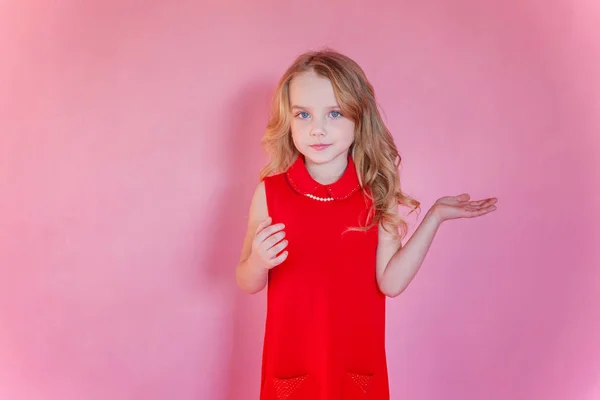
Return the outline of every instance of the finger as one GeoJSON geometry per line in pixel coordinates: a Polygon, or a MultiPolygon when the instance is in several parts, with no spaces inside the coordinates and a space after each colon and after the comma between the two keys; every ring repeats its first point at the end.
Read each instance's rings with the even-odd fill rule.
{"type": "Polygon", "coordinates": [[[286,235],[284,231],[281,231],[277,233],[270,236],[261,243],[261,247],[262,247],[266,250],[270,249],[282,240],[285,236],[286,235]]]}
{"type": "Polygon", "coordinates": [[[489,213],[496,210],[496,208],[495,206],[491,206],[489,207],[484,208],[477,210],[469,211],[469,218],[471,218],[481,216],[489,213]]]}
{"type": "Polygon", "coordinates": [[[488,198],[479,201],[473,202],[471,203],[478,204],[489,204],[489,205],[497,203],[498,199],[496,198],[488,198]]]}
{"type": "Polygon", "coordinates": [[[474,206],[468,205],[463,208],[468,212],[472,212],[476,213],[489,210],[490,210],[493,206],[495,210],[495,206],[491,205],[484,205],[474,206]]]}
{"type": "Polygon", "coordinates": [[[465,193],[463,193],[461,194],[453,197],[456,199],[460,201],[468,201],[470,198],[469,194],[465,193]]]}
{"type": "Polygon", "coordinates": [[[257,234],[262,230],[267,227],[271,223],[272,219],[270,216],[264,220],[260,222],[257,226],[256,230],[256,234],[257,234]]]}
{"type": "MultiPolygon", "coordinates": [[[[469,204],[474,206],[478,206],[483,205],[488,203],[492,203],[492,200],[494,199],[484,199],[482,200],[474,201],[470,201],[469,204]]],[[[494,200],[493,202],[495,202],[494,200]]]]}
{"type": "Polygon", "coordinates": [[[281,264],[288,256],[288,251],[285,251],[283,252],[275,258],[271,260],[270,264],[274,267],[281,264]]]}
{"type": "Polygon", "coordinates": [[[476,210],[492,206],[493,205],[497,202],[497,199],[488,199],[472,202],[467,203],[466,207],[472,210],[476,210]]]}
{"type": "Polygon", "coordinates": [[[257,243],[262,243],[267,238],[277,232],[281,230],[285,227],[285,225],[281,223],[277,224],[268,226],[260,231],[256,236],[257,243]]]}
{"type": "Polygon", "coordinates": [[[286,248],[288,244],[288,240],[283,240],[268,250],[269,258],[274,258],[282,251],[286,248]]]}

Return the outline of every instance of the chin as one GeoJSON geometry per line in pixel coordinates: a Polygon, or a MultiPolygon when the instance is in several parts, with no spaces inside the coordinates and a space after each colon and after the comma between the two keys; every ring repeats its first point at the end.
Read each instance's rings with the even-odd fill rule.
{"type": "Polygon", "coordinates": [[[337,151],[334,149],[328,149],[324,151],[317,151],[311,148],[307,148],[302,150],[301,152],[305,159],[313,164],[321,165],[329,163],[341,157],[347,157],[349,151],[337,151]]]}
{"type": "Polygon", "coordinates": [[[319,157],[313,157],[305,155],[305,160],[311,163],[311,164],[320,165],[326,164],[330,162],[332,159],[331,157],[327,158],[319,157]]]}

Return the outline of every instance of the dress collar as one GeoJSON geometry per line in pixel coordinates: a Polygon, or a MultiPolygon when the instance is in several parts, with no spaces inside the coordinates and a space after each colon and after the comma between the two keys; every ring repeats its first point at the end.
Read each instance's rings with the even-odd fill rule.
{"type": "Polygon", "coordinates": [[[287,179],[294,190],[303,195],[309,195],[323,197],[329,197],[339,201],[348,197],[360,189],[360,185],[355,165],[351,156],[348,156],[348,164],[343,174],[336,182],[326,185],[324,185],[314,180],[306,168],[303,155],[299,155],[296,160],[286,172],[287,179]]]}

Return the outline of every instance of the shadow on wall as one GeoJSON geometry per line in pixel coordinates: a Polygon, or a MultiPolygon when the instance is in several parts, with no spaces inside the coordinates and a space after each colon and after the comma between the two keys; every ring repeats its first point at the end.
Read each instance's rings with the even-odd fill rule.
{"type": "Polygon", "coordinates": [[[205,272],[211,282],[218,282],[219,287],[229,292],[232,308],[231,332],[223,332],[231,337],[231,354],[224,355],[222,388],[225,400],[236,400],[248,398],[258,398],[260,383],[260,371],[265,318],[265,291],[255,295],[246,294],[237,285],[235,278],[235,267],[238,263],[241,249],[247,226],[250,202],[259,179],[259,173],[266,160],[259,141],[264,133],[269,113],[271,97],[275,85],[264,80],[242,87],[230,104],[224,104],[222,117],[224,121],[230,121],[229,129],[219,134],[226,135],[226,150],[223,156],[222,186],[215,198],[211,226],[208,231],[212,232],[205,272]]]}

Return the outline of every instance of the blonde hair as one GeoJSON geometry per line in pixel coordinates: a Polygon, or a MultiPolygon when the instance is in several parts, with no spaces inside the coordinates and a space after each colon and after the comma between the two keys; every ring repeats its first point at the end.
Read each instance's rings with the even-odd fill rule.
{"type": "Polygon", "coordinates": [[[331,49],[306,52],[298,56],[281,78],[276,88],[266,132],[261,140],[271,160],[262,170],[260,175],[261,179],[274,174],[285,172],[293,163],[299,155],[291,136],[291,116],[289,94],[290,82],[296,76],[307,71],[311,71],[330,80],[343,115],[355,122],[355,138],[350,150],[363,191],[372,199],[372,206],[369,215],[370,224],[360,230],[367,230],[382,221],[384,229],[396,237],[403,238],[407,233],[407,223],[389,207],[399,204],[410,207],[412,212],[419,208],[420,203],[401,191],[398,171],[401,160],[392,136],[382,119],[375,98],[374,90],[361,67],[352,59],[331,49]]]}

